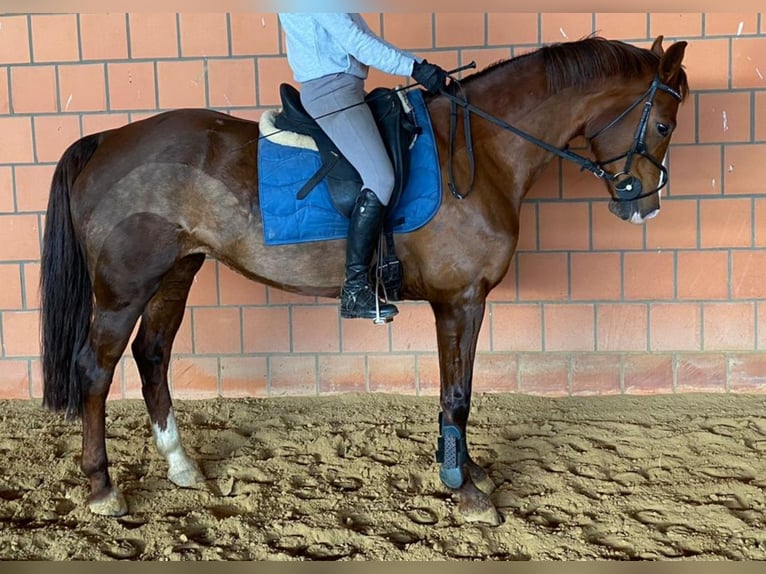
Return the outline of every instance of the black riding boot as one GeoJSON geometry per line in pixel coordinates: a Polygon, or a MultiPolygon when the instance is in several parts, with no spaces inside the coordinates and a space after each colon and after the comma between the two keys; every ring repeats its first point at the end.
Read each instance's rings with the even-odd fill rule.
{"type": "Polygon", "coordinates": [[[399,312],[396,306],[380,301],[368,282],[368,278],[372,257],[378,242],[384,220],[385,207],[373,192],[363,188],[351,214],[347,242],[345,278],[341,293],[341,317],[346,318],[359,318],[376,319],[376,304],[377,302],[380,318],[389,320],[399,312]]]}

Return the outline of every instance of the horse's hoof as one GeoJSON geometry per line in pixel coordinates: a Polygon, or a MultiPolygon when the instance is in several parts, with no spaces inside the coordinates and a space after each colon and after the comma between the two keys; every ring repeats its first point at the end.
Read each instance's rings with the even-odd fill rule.
{"type": "Polygon", "coordinates": [[[460,502],[458,506],[458,510],[463,519],[467,522],[472,523],[481,523],[493,526],[499,526],[503,521],[502,517],[488,498],[486,504],[482,503],[478,504],[476,500],[460,502]]]}
{"type": "Polygon", "coordinates": [[[117,517],[122,516],[128,513],[128,508],[126,500],[120,490],[116,488],[112,488],[107,495],[96,500],[89,500],[88,505],[91,512],[98,515],[117,517]]]}
{"type": "Polygon", "coordinates": [[[490,495],[496,488],[495,484],[486,472],[486,471],[473,461],[469,461],[467,464],[470,478],[477,488],[486,495],[490,495]]]}
{"type": "Polygon", "coordinates": [[[185,488],[191,488],[206,480],[200,469],[196,462],[189,459],[184,465],[179,465],[179,468],[168,470],[168,479],[177,486],[185,488]]]}

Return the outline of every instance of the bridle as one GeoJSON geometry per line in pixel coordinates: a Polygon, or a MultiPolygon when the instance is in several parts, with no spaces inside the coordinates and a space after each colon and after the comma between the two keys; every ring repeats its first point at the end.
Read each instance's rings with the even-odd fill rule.
{"type": "Polygon", "coordinates": [[[616,194],[612,196],[614,202],[630,202],[657,194],[667,184],[668,178],[667,168],[647,152],[645,139],[651,111],[657,91],[663,91],[674,97],[677,101],[681,101],[682,95],[655,76],[648,89],[613,120],[587,139],[591,142],[617,124],[639,105],[643,102],[644,106],[631,146],[626,152],[603,162],[595,162],[566,148],[558,148],[527,133],[469,103],[461,84],[453,78],[447,90],[440,93],[450,100],[450,141],[448,166],[449,170],[449,188],[455,198],[464,199],[471,192],[475,177],[475,164],[470,121],[471,114],[477,115],[501,128],[511,132],[557,156],[579,165],[582,171],[589,171],[599,178],[612,183],[616,194]],[[458,107],[463,108],[464,129],[470,172],[470,178],[467,190],[460,192],[455,181],[453,169],[453,159],[458,107]],[[654,189],[644,193],[638,179],[629,172],[637,155],[648,159],[660,172],[660,184],[654,189]],[[616,162],[625,158],[623,169],[617,172],[608,171],[605,166],[616,162]],[[456,94],[458,90],[463,93],[460,98],[456,94]],[[621,176],[628,176],[619,182],[621,176]]]}

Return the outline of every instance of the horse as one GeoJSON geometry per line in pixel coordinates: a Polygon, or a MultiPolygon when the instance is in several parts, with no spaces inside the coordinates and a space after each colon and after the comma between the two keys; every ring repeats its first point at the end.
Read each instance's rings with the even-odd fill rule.
{"type": "MultiPolygon", "coordinates": [[[[142,390],[157,448],[167,461],[169,481],[187,488],[205,479],[182,445],[168,387],[168,368],[174,338],[182,321],[192,280],[208,255],[254,281],[297,294],[338,298],[343,276],[345,239],[288,245],[266,246],[258,207],[257,123],[207,109],[173,110],[76,140],[61,156],[52,178],[41,256],[41,357],[44,381],[43,406],[82,421],[82,471],[89,481],[88,509],[99,515],[119,516],[129,512],[124,495],[110,479],[105,439],[106,399],[114,371],[140,321],[131,349],[140,373],[142,390]]],[[[402,299],[428,301],[435,316],[440,377],[440,479],[456,497],[458,510],[467,520],[497,525],[503,520],[489,498],[495,483],[469,453],[466,434],[471,404],[473,363],[487,296],[506,274],[518,241],[522,199],[545,167],[557,155],[577,162],[603,180],[613,215],[638,225],[660,212],[660,190],[669,179],[664,160],[676,122],[677,109],[690,90],[682,63],[686,42],[675,42],[665,50],[659,35],[649,49],[593,36],[572,42],[556,43],[491,65],[454,82],[459,88],[426,98],[441,165],[442,202],[435,216],[422,228],[396,236],[396,249],[403,268],[402,299]],[[574,154],[567,143],[582,136],[593,159],[574,154]],[[472,179],[471,193],[457,189],[472,179]]]]}

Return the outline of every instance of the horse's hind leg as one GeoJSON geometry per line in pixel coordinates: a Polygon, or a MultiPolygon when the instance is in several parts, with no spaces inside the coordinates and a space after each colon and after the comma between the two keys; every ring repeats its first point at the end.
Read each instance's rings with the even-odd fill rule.
{"type": "Polygon", "coordinates": [[[167,374],[173,341],[183,318],[187,297],[194,277],[204,261],[204,255],[191,255],[179,261],[163,279],[159,289],[147,305],[142,316],[139,331],[131,347],[142,380],[142,392],[151,421],[153,433],[158,450],[168,461],[168,479],[178,486],[189,487],[205,480],[198,466],[185,452],[178,432],[169,391],[167,374]]]}
{"type": "Polygon", "coordinates": [[[89,509],[97,514],[119,516],[127,512],[127,504],[119,489],[113,486],[109,475],[105,439],[105,403],[116,365],[124,350],[143,304],[142,301],[117,310],[106,310],[95,304],[89,338],[77,356],[77,367],[80,380],[83,386],[83,411],[82,415],[83,441],[81,468],[90,481],[89,509]]]}

